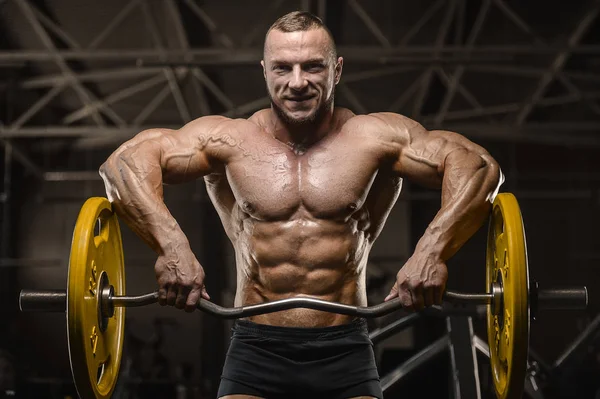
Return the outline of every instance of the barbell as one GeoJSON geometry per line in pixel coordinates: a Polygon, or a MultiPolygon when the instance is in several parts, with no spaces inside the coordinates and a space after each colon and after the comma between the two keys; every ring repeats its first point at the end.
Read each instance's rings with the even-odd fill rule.
{"type": "MultiPolygon", "coordinates": [[[[67,290],[22,290],[19,299],[21,311],[66,312],[69,357],[74,381],[79,396],[83,398],[110,398],[117,382],[123,346],[125,307],[143,306],[157,302],[158,292],[135,296],[126,296],[123,247],[118,220],[107,198],[93,197],[85,201],[77,219],[72,239],[68,276],[67,290]]],[[[584,309],[589,301],[586,287],[538,290],[537,284],[530,285],[524,227],[517,199],[510,193],[497,194],[491,211],[488,234],[486,260],[486,293],[474,294],[445,291],[444,302],[464,302],[488,305],[487,324],[491,368],[496,396],[501,399],[520,398],[523,392],[529,344],[529,324],[532,313],[538,308],[584,309]]],[[[303,297],[291,298],[241,307],[225,308],[201,298],[197,305],[198,309],[221,318],[240,318],[298,308],[307,308],[353,316],[371,318],[385,315],[402,308],[399,298],[369,307],[354,306],[303,297]]]]}

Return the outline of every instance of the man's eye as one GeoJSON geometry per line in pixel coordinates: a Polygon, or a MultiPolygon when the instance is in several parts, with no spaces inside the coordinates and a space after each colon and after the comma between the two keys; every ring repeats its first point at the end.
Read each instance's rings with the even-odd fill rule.
{"type": "Polygon", "coordinates": [[[312,72],[316,72],[320,71],[325,67],[321,64],[308,64],[305,69],[312,72]]]}
{"type": "Polygon", "coordinates": [[[288,71],[289,69],[289,67],[284,65],[277,65],[273,67],[273,70],[276,71],[280,72],[283,71],[288,71]]]}

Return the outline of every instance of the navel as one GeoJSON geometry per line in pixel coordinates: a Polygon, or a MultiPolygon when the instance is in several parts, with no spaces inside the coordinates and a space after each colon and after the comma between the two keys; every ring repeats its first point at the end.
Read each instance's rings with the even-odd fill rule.
{"type": "Polygon", "coordinates": [[[254,206],[249,202],[247,201],[243,201],[242,206],[243,211],[250,214],[254,212],[255,210],[254,206]]]}

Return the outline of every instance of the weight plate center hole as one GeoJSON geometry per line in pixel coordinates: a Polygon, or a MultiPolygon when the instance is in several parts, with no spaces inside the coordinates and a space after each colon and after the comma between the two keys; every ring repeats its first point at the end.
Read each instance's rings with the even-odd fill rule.
{"type": "Polygon", "coordinates": [[[504,295],[503,282],[502,271],[498,270],[497,274],[497,278],[496,282],[498,285],[502,294],[499,297],[499,303],[497,307],[496,306],[498,321],[499,329],[502,330],[504,326],[504,315],[505,311],[504,306],[504,295]]]}

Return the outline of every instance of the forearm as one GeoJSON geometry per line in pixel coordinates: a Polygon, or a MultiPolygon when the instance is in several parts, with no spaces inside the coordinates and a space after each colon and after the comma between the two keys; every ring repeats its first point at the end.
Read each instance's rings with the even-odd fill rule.
{"type": "Polygon", "coordinates": [[[100,167],[100,173],[104,181],[108,197],[119,217],[159,255],[177,252],[176,246],[189,245],[188,241],[180,227],[164,203],[162,186],[163,182],[162,171],[160,159],[160,150],[155,148],[150,144],[146,144],[143,149],[134,146],[115,153],[100,167]]]}
{"type": "Polygon", "coordinates": [[[489,215],[493,199],[503,178],[496,162],[487,154],[477,154],[464,149],[460,149],[448,155],[444,163],[444,168],[442,184],[442,201],[441,208],[416,246],[416,251],[423,251],[444,261],[453,256],[463,245],[482,225],[489,215]]]}

